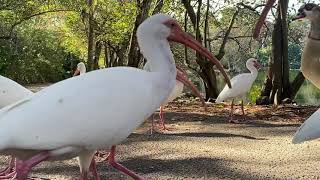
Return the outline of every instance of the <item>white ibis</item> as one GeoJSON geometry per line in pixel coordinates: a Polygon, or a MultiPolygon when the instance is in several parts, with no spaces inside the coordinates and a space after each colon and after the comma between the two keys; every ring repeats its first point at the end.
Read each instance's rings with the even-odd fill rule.
{"type": "MultiPolygon", "coordinates": [[[[12,80],[8,78],[1,76],[0,77],[0,108],[2,108],[10,104],[17,102],[17,101],[29,96],[33,94],[32,91],[31,91],[12,80]]],[[[0,179],[7,179],[12,178],[16,175],[15,168],[15,158],[12,157],[10,161],[9,166],[0,172],[0,179]]]]}
{"type": "Polygon", "coordinates": [[[301,143],[305,141],[308,141],[316,139],[320,137],[320,128],[319,130],[320,124],[320,109],[319,109],[314,113],[303,123],[295,134],[293,138],[292,143],[296,144],[301,143]]]}
{"type": "MultiPolygon", "coordinates": [[[[231,87],[228,77],[219,61],[212,56],[208,50],[181,29],[175,20],[164,14],[157,14],[145,20],[139,27],[137,31],[137,37],[140,49],[146,59],[151,63],[152,71],[150,72],[130,67],[122,67],[108,68],[94,71],[56,83],[39,92],[12,105],[7,106],[0,111],[0,153],[14,155],[24,160],[17,165],[17,180],[25,180],[32,167],[45,160],[65,159],[77,156],[84,159],[88,159],[85,165],[88,167],[96,149],[111,149],[108,162],[117,169],[136,179],[144,179],[126,168],[114,161],[115,151],[115,146],[125,139],[148,117],[154,112],[169,95],[174,86],[177,73],[173,57],[168,40],[182,43],[196,50],[214,63],[220,70],[231,87]]],[[[181,79],[185,79],[182,75],[181,79]]]]}
{"type": "MultiPolygon", "coordinates": [[[[232,88],[230,88],[226,85],[217,98],[216,101],[218,103],[228,99],[232,99],[230,115],[230,119],[229,122],[232,123],[236,123],[240,122],[237,120],[233,120],[233,111],[234,99],[238,97],[243,98],[249,90],[250,90],[253,83],[257,77],[258,73],[258,69],[262,66],[258,63],[257,59],[251,58],[247,60],[246,65],[247,69],[251,72],[250,73],[246,73],[240,74],[236,76],[231,79],[231,84],[232,88]]],[[[244,119],[245,118],[245,114],[243,104],[243,99],[241,101],[241,107],[243,115],[244,119]]]]}
{"type": "Polygon", "coordinates": [[[81,62],[77,64],[77,67],[73,75],[74,76],[81,74],[79,75],[81,75],[85,73],[86,73],[86,67],[84,63],[82,62],[81,62]]]}
{"type": "MultiPolygon", "coordinates": [[[[162,123],[163,130],[167,130],[165,126],[165,122],[163,114],[163,106],[172,101],[182,94],[184,85],[182,81],[184,80],[179,80],[179,78],[180,76],[177,76],[176,83],[172,91],[168,97],[162,104],[160,107],[160,111],[159,114],[161,125],[162,123]]],[[[207,110],[207,108],[204,100],[200,93],[197,89],[195,85],[192,83],[185,82],[195,95],[199,97],[200,101],[201,101],[203,106],[204,106],[205,110],[207,110]]],[[[187,73],[181,68],[178,66],[176,66],[177,73],[181,74],[182,77],[183,76],[187,77],[187,73]]],[[[149,71],[150,71],[150,64],[147,62],[143,68],[144,70],[149,71]]],[[[154,119],[152,115],[152,126],[150,130],[151,133],[151,135],[154,129],[154,119]]]]}

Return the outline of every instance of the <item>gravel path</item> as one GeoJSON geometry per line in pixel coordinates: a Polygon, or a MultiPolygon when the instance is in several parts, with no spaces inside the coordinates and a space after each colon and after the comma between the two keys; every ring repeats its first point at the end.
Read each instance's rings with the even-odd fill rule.
{"type": "MultiPolygon", "coordinates": [[[[282,107],[275,110],[269,107],[258,107],[246,106],[248,113],[248,121],[242,124],[226,124],[228,111],[225,105],[210,105],[208,113],[203,112],[197,104],[193,105],[182,103],[175,103],[167,107],[165,117],[168,121],[168,127],[173,130],[165,134],[147,135],[147,129],[149,124],[145,123],[122,144],[117,149],[119,162],[148,179],[319,179],[320,144],[317,140],[299,145],[291,145],[291,138],[302,120],[309,116],[316,108],[282,107]]],[[[60,162],[45,162],[35,168],[31,175],[37,179],[76,179],[80,176],[76,160],[72,160],[60,162]]],[[[97,167],[103,179],[131,179],[116,171],[105,162],[100,162],[97,167]]],[[[0,162],[4,166],[7,158],[1,155],[0,162]]]]}

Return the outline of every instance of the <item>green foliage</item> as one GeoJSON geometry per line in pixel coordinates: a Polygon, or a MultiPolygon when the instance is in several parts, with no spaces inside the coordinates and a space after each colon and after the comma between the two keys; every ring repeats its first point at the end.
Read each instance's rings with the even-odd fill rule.
{"type": "Polygon", "coordinates": [[[253,85],[251,89],[248,94],[248,98],[251,103],[255,103],[258,96],[259,98],[261,90],[261,85],[253,85]]]}

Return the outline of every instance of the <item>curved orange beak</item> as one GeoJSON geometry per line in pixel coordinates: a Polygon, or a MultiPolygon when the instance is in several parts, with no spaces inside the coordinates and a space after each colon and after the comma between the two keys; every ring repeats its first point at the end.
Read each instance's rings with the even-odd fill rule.
{"type": "Polygon", "coordinates": [[[171,27],[171,32],[168,38],[166,38],[170,41],[172,41],[180,43],[185,45],[193,49],[205,57],[213,63],[221,72],[224,77],[227,84],[228,84],[229,88],[231,88],[231,85],[230,80],[223,67],[217,58],[216,58],[205,48],[196,40],[191,36],[182,30],[180,26],[174,21],[172,20],[170,20],[164,23],[164,24],[171,27]]]}
{"type": "Polygon", "coordinates": [[[176,79],[177,80],[181,82],[186,86],[190,88],[195,96],[199,97],[202,104],[205,109],[205,111],[207,111],[207,107],[203,98],[200,93],[196,87],[191,81],[186,78],[187,76],[186,72],[182,69],[180,67],[176,66],[177,70],[177,74],[176,79]]]}
{"type": "Polygon", "coordinates": [[[76,76],[80,74],[80,70],[77,68],[74,73],[73,76],[76,76]]]}
{"type": "Polygon", "coordinates": [[[253,38],[256,39],[259,37],[260,32],[265,20],[268,13],[272,7],[272,6],[275,2],[277,0],[268,0],[258,20],[255,27],[253,34],[253,38]]]}

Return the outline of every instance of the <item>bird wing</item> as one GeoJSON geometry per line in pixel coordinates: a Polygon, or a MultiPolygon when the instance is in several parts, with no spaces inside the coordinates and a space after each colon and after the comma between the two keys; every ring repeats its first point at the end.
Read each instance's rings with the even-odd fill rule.
{"type": "Polygon", "coordinates": [[[255,79],[250,73],[244,73],[236,76],[231,79],[231,83],[232,87],[231,89],[226,85],[220,93],[216,101],[218,103],[228,99],[239,97],[245,95],[250,89],[255,79]]]}
{"type": "Polygon", "coordinates": [[[299,128],[295,134],[293,138],[292,143],[295,144],[301,143],[305,141],[308,141],[316,139],[320,137],[320,128],[319,130],[320,124],[320,109],[319,109],[309,117],[299,128]]]}
{"type": "Polygon", "coordinates": [[[161,100],[157,99],[159,95],[153,88],[154,79],[152,79],[153,73],[149,73],[144,71],[132,68],[110,68],[87,73],[83,75],[65,80],[55,84],[33,95],[30,99],[26,99],[16,103],[11,106],[0,111],[0,149],[17,148],[26,149],[43,150],[54,149],[67,146],[77,146],[89,148],[102,148],[119,143],[124,139],[139,125],[157,109],[160,105],[161,100]]]}

